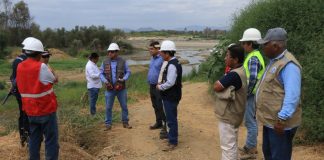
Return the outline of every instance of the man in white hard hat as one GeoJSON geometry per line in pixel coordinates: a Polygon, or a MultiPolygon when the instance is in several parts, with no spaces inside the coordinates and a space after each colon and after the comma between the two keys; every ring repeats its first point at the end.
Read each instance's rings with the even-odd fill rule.
{"type": "Polygon", "coordinates": [[[178,126],[177,111],[177,107],[181,99],[182,93],[182,67],[181,65],[174,55],[176,52],[176,47],[174,41],[166,40],[162,42],[160,50],[161,55],[165,61],[169,61],[163,72],[162,80],[161,84],[159,84],[155,87],[160,91],[163,102],[166,118],[168,129],[168,142],[167,146],[162,151],[170,151],[176,148],[178,144],[178,126]]]}
{"type": "MultiPolygon", "coordinates": [[[[28,117],[24,111],[22,109],[22,103],[20,94],[17,87],[16,80],[17,67],[19,63],[20,63],[27,59],[27,57],[23,48],[22,51],[21,55],[17,56],[13,62],[12,63],[12,73],[10,77],[10,80],[12,85],[11,90],[10,92],[15,96],[18,103],[19,109],[18,127],[20,136],[20,141],[22,146],[24,146],[27,141],[28,144],[29,128],[28,117]]],[[[23,40],[22,45],[23,46],[29,41],[35,39],[34,37],[28,37],[23,40]]]]}
{"type": "Polygon", "coordinates": [[[244,61],[243,65],[246,73],[248,85],[248,92],[246,108],[244,118],[245,125],[247,129],[247,136],[245,144],[240,150],[241,151],[240,155],[240,159],[257,159],[257,142],[258,128],[257,121],[255,117],[256,110],[255,109],[255,96],[257,85],[263,74],[265,70],[265,65],[263,57],[258,49],[260,45],[256,42],[261,39],[261,35],[260,31],[254,28],[249,28],[243,32],[243,37],[239,40],[244,50],[247,55],[244,61]]]}
{"type": "Polygon", "coordinates": [[[262,149],[265,160],[279,159],[282,160],[291,160],[292,152],[293,139],[298,128],[301,124],[302,118],[302,110],[300,102],[301,88],[301,71],[302,67],[294,55],[287,50],[287,32],[282,28],[273,28],[268,30],[268,31],[264,38],[257,42],[263,45],[262,49],[266,57],[270,58],[270,61],[258,87],[256,94],[257,119],[263,124],[263,142],[262,149]]]}
{"type": "Polygon", "coordinates": [[[17,74],[16,78],[17,84],[18,89],[22,98],[22,110],[27,114],[29,121],[30,132],[29,151],[29,159],[40,159],[40,149],[43,135],[45,138],[45,153],[46,159],[50,159],[57,160],[59,152],[58,135],[58,127],[56,114],[57,108],[57,103],[56,96],[53,90],[53,84],[55,80],[55,76],[49,70],[46,64],[40,62],[41,55],[44,51],[43,45],[41,41],[37,39],[33,39],[27,42],[26,42],[23,48],[27,57],[27,59],[19,64],[17,70],[17,74]]]}
{"type": "Polygon", "coordinates": [[[105,94],[106,104],[106,118],[105,122],[106,128],[105,130],[111,130],[112,126],[112,110],[114,102],[115,97],[117,96],[119,102],[122,109],[122,113],[121,114],[123,126],[125,128],[130,129],[133,127],[129,125],[128,111],[127,102],[127,97],[126,82],[130,76],[131,72],[126,61],[122,58],[118,56],[119,46],[115,43],[111,43],[107,50],[108,54],[106,60],[104,60],[100,68],[100,77],[101,81],[105,84],[106,88],[105,94]]]}

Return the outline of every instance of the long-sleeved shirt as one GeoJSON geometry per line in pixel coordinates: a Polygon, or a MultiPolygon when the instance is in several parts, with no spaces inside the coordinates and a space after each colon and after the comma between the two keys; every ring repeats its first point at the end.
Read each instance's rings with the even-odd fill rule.
{"type": "Polygon", "coordinates": [[[152,85],[154,85],[158,84],[159,72],[160,74],[161,67],[163,63],[163,58],[159,55],[155,56],[152,56],[150,63],[149,68],[147,79],[148,83],[152,85]]]}
{"type": "Polygon", "coordinates": [[[100,71],[98,67],[95,63],[90,60],[89,60],[86,65],[85,72],[87,83],[87,87],[88,89],[93,88],[101,88],[102,86],[102,84],[100,78],[100,71]]]}
{"type": "MultiPolygon", "coordinates": [[[[163,91],[168,89],[172,87],[175,83],[178,75],[177,74],[177,70],[175,65],[171,64],[168,66],[167,77],[167,81],[164,83],[160,85],[159,86],[160,90],[162,90],[163,91]]],[[[174,57],[169,60],[175,59],[175,57],[174,57]]]]}
{"type": "Polygon", "coordinates": [[[164,69],[165,69],[168,63],[168,61],[163,61],[160,72],[159,71],[158,84],[161,84],[163,76],[164,69]]]}
{"type": "Polygon", "coordinates": [[[250,74],[248,88],[248,95],[254,94],[252,92],[257,82],[257,76],[260,70],[261,70],[261,66],[259,61],[257,57],[255,56],[254,56],[250,58],[248,63],[248,67],[250,74]]]}
{"type": "MultiPolygon", "coordinates": [[[[289,62],[280,72],[278,79],[283,86],[284,88],[285,94],[281,110],[278,113],[278,118],[285,120],[289,119],[294,113],[298,105],[300,100],[301,90],[301,71],[299,67],[295,64],[293,62],[289,62]]],[[[284,52],[275,58],[270,60],[270,62],[265,73],[266,74],[269,67],[270,66],[277,60],[281,58],[287,50],[284,51],[284,52]]]]}
{"type": "Polygon", "coordinates": [[[22,55],[17,56],[13,62],[12,65],[12,73],[10,77],[10,79],[14,88],[15,92],[17,88],[16,81],[16,75],[18,64],[27,59],[27,56],[24,54],[20,54],[22,55]]]}
{"type": "MultiPolygon", "coordinates": [[[[115,60],[111,60],[111,64],[112,80],[112,84],[114,85],[117,81],[116,73],[117,69],[117,61],[115,60]]],[[[131,73],[131,72],[128,66],[127,61],[125,64],[124,74],[125,72],[123,79],[123,80],[127,81],[129,77],[131,73]]],[[[102,62],[100,69],[100,78],[103,83],[107,83],[108,81],[105,76],[104,71],[104,66],[102,62]]]]}

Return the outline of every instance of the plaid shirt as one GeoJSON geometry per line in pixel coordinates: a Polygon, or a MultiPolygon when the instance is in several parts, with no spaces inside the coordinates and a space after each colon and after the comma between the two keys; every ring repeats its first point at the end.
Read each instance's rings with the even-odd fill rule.
{"type": "Polygon", "coordinates": [[[251,57],[248,63],[248,67],[250,74],[248,88],[248,95],[254,94],[252,92],[257,82],[257,76],[259,72],[261,69],[261,65],[257,57],[256,56],[252,56],[254,57],[251,57]]]}

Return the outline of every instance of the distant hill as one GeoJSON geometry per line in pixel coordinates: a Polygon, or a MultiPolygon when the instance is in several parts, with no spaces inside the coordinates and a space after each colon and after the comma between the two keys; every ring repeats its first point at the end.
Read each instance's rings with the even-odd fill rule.
{"type": "Polygon", "coordinates": [[[187,26],[182,28],[176,28],[173,30],[182,31],[186,31],[184,30],[189,31],[202,31],[206,28],[208,27],[212,29],[213,30],[217,30],[215,29],[220,30],[227,30],[228,28],[229,27],[224,27],[208,26],[192,25],[191,26],[187,26]]]}
{"type": "Polygon", "coordinates": [[[207,27],[211,28],[213,30],[228,30],[228,27],[220,26],[219,27],[213,26],[209,27],[211,26],[190,25],[192,26],[188,26],[180,28],[181,27],[177,28],[161,29],[157,29],[150,27],[144,27],[136,29],[136,30],[128,28],[123,28],[122,30],[127,33],[134,31],[137,32],[149,32],[154,31],[167,30],[184,31],[202,31],[207,27]]]}

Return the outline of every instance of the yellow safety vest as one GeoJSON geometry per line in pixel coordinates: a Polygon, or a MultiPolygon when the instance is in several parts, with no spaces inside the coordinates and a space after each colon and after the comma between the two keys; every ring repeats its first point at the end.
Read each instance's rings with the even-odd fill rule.
{"type": "Polygon", "coordinates": [[[254,88],[252,93],[254,94],[256,93],[256,89],[259,83],[259,81],[261,78],[265,70],[265,65],[264,60],[260,52],[258,51],[260,50],[255,50],[251,52],[250,52],[245,59],[243,66],[244,66],[247,78],[247,81],[249,85],[250,72],[248,66],[248,65],[250,58],[254,56],[257,57],[262,67],[258,74],[257,75],[257,82],[254,88]]]}

